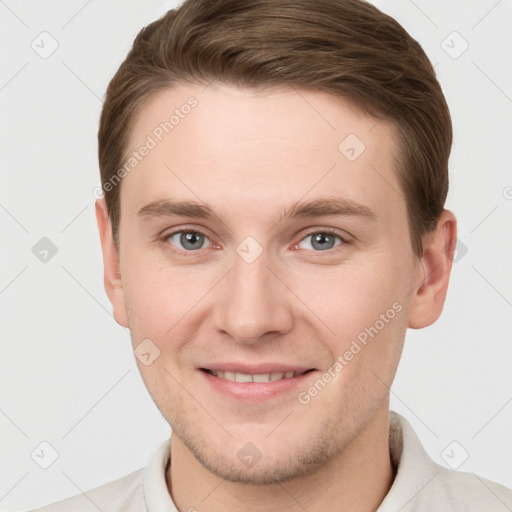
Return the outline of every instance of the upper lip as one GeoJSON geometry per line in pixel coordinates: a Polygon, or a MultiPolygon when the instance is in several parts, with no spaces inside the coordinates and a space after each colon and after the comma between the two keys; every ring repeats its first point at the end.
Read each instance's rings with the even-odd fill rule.
{"type": "Polygon", "coordinates": [[[285,373],[290,372],[304,372],[308,370],[313,370],[314,368],[310,366],[296,365],[285,364],[269,362],[267,363],[251,364],[247,364],[232,362],[226,362],[222,363],[211,363],[201,366],[200,369],[215,371],[228,371],[252,375],[257,374],[276,373],[281,372],[285,373]]]}

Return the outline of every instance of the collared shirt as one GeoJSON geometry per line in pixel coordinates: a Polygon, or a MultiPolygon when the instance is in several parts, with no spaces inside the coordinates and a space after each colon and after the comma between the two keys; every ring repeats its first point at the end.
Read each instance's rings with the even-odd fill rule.
{"type": "MultiPolygon", "coordinates": [[[[397,471],[392,487],[376,512],[450,512],[454,511],[467,512],[504,512],[512,510],[512,490],[469,473],[458,472],[447,469],[433,462],[426,453],[409,423],[397,413],[390,412],[390,454],[397,471]]],[[[170,439],[162,444],[145,469],[139,470],[123,478],[94,489],[85,493],[36,510],[38,512],[96,512],[100,509],[105,512],[178,512],[167,488],[165,475],[170,459],[170,439]]]]}

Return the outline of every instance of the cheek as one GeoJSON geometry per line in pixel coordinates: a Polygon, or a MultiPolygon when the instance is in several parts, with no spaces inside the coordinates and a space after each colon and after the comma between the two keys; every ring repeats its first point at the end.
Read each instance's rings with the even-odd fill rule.
{"type": "Polygon", "coordinates": [[[126,259],[123,277],[123,286],[127,303],[128,322],[138,367],[141,375],[150,394],[164,416],[169,419],[177,416],[187,403],[187,395],[179,384],[186,376],[189,368],[180,361],[183,347],[193,334],[187,319],[204,293],[199,280],[191,279],[190,272],[179,268],[171,268],[163,266],[161,261],[152,260],[150,251],[141,258],[137,258],[135,253],[126,259]],[[150,363],[136,354],[149,352],[151,357],[150,363]]]}
{"type": "Polygon", "coordinates": [[[333,407],[338,407],[340,392],[356,408],[358,400],[364,402],[387,393],[387,383],[391,383],[399,361],[405,335],[407,323],[409,276],[405,275],[405,264],[397,265],[395,257],[379,254],[363,263],[341,266],[336,270],[332,270],[324,278],[308,279],[297,292],[326,327],[318,335],[318,341],[326,346],[337,365],[332,372],[336,377],[332,392],[333,407]]]}
{"type": "Polygon", "coordinates": [[[326,334],[335,339],[342,341],[356,336],[361,332],[379,322],[381,315],[392,318],[386,325],[394,323],[397,308],[404,312],[408,299],[410,277],[406,276],[403,266],[400,270],[392,258],[381,258],[380,263],[370,259],[366,262],[350,265],[341,265],[337,268],[332,267],[321,275],[315,270],[308,279],[303,272],[292,285],[297,294],[324,324],[326,334]]]}
{"type": "Polygon", "coordinates": [[[193,270],[184,266],[172,266],[162,263],[162,259],[152,258],[150,251],[139,257],[135,251],[125,261],[122,269],[123,281],[123,287],[128,308],[129,324],[132,335],[147,337],[157,340],[163,340],[171,336],[174,329],[178,329],[181,321],[191,312],[211,286],[212,276],[210,271],[196,267],[193,270]]]}
{"type": "Polygon", "coordinates": [[[389,386],[393,380],[402,350],[407,325],[406,280],[391,268],[388,273],[374,271],[374,265],[358,269],[352,268],[322,281],[309,281],[302,293],[309,293],[304,300],[331,331],[324,329],[317,340],[328,348],[334,364],[326,371],[332,378],[333,386],[329,384],[315,407],[326,407],[345,416],[351,412],[355,417],[379,405],[389,392],[389,386]]]}

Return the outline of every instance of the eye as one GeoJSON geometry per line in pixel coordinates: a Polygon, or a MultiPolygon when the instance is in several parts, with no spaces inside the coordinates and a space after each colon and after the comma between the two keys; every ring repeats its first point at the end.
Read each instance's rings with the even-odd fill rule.
{"type": "Polygon", "coordinates": [[[297,246],[297,247],[308,250],[321,251],[325,251],[333,248],[340,245],[345,242],[340,236],[332,232],[328,231],[321,231],[317,232],[311,233],[301,240],[297,246]]]}
{"type": "Polygon", "coordinates": [[[211,243],[207,237],[203,234],[197,231],[181,231],[170,234],[166,237],[166,241],[181,250],[184,250],[188,252],[198,250],[209,246],[211,243]]]}

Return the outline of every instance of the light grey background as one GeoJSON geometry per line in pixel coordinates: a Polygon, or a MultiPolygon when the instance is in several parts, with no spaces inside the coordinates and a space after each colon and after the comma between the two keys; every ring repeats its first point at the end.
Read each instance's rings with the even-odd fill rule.
{"type": "MultiPolygon", "coordinates": [[[[99,185],[96,151],[96,133],[102,97],[108,82],[128,50],[137,31],[176,3],[172,2],[131,0],[15,1],[0,1],[2,71],[0,76],[1,148],[0,220],[3,236],[0,282],[1,332],[2,336],[0,422],[2,460],[0,488],[1,510],[22,510],[79,493],[140,468],[169,431],[145,389],[134,362],[128,332],[115,323],[103,287],[100,247],[95,225],[93,189],[99,185]],[[53,257],[36,246],[36,256],[31,248],[43,237],[48,237],[59,250],[53,257]],[[47,470],[40,466],[52,462],[53,449],[40,443],[48,442],[59,456],[47,470]],[[53,44],[59,47],[48,56],[53,44]]],[[[512,487],[512,343],[512,257],[512,190],[511,159],[512,67],[512,2],[508,0],[455,1],[375,1],[376,5],[399,20],[424,47],[435,67],[451,108],[455,129],[455,141],[451,161],[451,189],[447,206],[458,214],[460,244],[444,314],[435,325],[422,331],[410,331],[402,361],[392,392],[392,407],[410,420],[432,458],[442,464],[456,466],[512,487]]]]}

